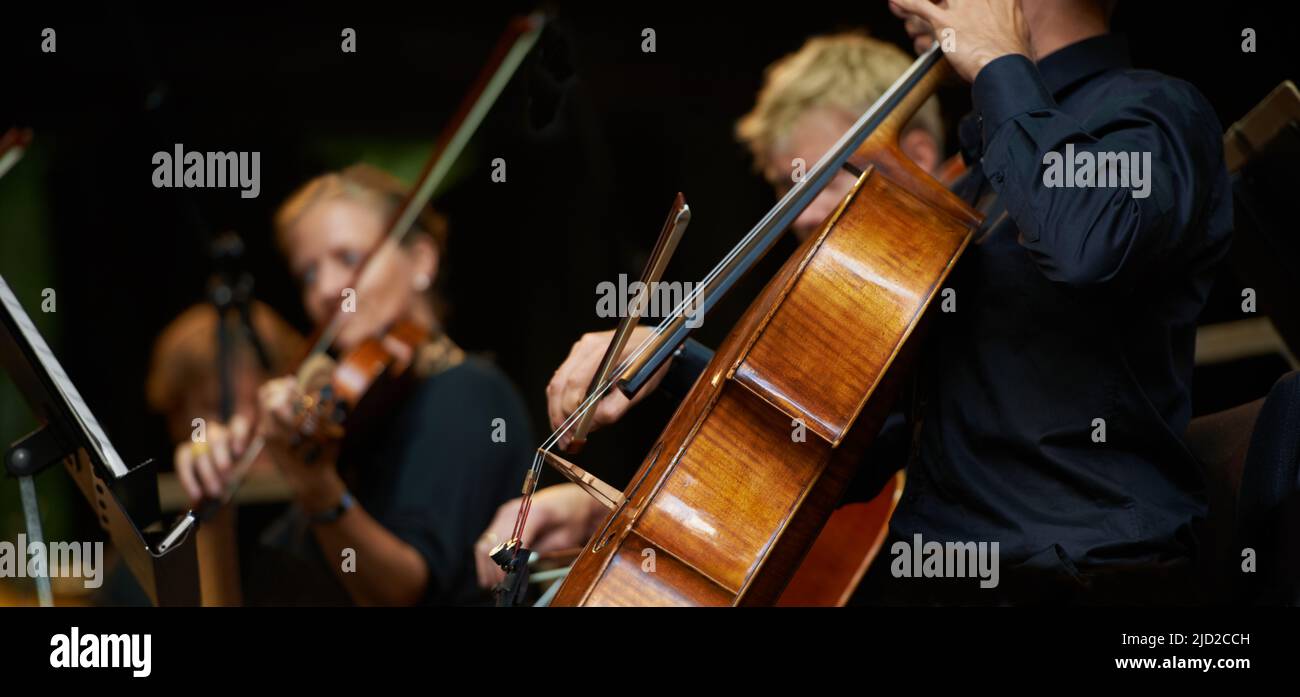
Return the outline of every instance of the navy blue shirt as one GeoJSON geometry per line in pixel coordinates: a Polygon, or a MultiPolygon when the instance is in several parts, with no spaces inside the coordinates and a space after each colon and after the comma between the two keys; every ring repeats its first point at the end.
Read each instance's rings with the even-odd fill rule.
{"type": "Polygon", "coordinates": [[[1153,72],[1131,69],[1123,39],[1108,34],[1076,43],[1033,63],[1022,55],[1004,56],[982,69],[972,87],[974,113],[962,122],[962,147],[973,168],[953,191],[984,209],[988,220],[948,281],[956,291],[957,311],[937,314],[922,365],[919,450],[909,468],[907,490],[892,523],[892,535],[909,539],[915,532],[935,541],[999,541],[1002,563],[1078,575],[1102,565],[1157,565],[1193,555],[1192,522],[1206,513],[1200,470],[1181,440],[1190,420],[1195,323],[1212,285],[1215,264],[1225,255],[1231,229],[1231,192],[1222,154],[1222,129],[1210,105],[1191,84],[1153,72]],[[1071,152],[1079,164],[1090,154],[1133,153],[1149,162],[1142,187],[1131,186],[1049,186],[1044,177],[1054,156],[1071,152]]]}
{"type": "MultiPolygon", "coordinates": [[[[972,86],[974,112],[961,122],[962,147],[971,169],[953,190],[988,216],[947,283],[956,293],[955,312],[934,312],[917,379],[914,421],[919,429],[905,487],[882,556],[894,541],[998,542],[1002,574],[1021,566],[1028,576],[1060,576],[1083,588],[1094,569],[1180,564],[1194,554],[1193,520],[1205,514],[1202,475],[1181,438],[1189,424],[1195,324],[1212,284],[1215,265],[1226,252],[1231,225],[1230,187],[1222,155],[1222,129],[1211,107],[1192,85],[1157,73],[1130,68],[1123,39],[1111,34],[1079,42],[1047,56],[1036,65],[1022,55],[1003,56],[984,67],[972,86]],[[1055,155],[1083,162],[1089,155],[1137,153],[1127,186],[1090,186],[1078,168],[1065,179],[1059,166],[1049,187],[1044,177],[1055,155]]],[[[698,368],[703,355],[691,344],[682,364],[698,368]]],[[[888,557],[872,568],[888,570],[888,557]]]]}

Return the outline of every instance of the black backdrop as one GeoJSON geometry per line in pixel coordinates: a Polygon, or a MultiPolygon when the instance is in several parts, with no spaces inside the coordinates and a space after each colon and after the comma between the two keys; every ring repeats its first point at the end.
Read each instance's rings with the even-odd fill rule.
{"type": "MultiPolygon", "coordinates": [[[[57,352],[129,462],[169,453],[161,421],[147,413],[142,388],[151,343],[159,329],[180,310],[201,298],[209,267],[203,252],[207,236],[220,229],[237,229],[247,241],[259,296],[306,330],[308,326],[270,239],[270,216],[279,200],[300,182],[334,163],[319,143],[375,140],[414,144],[421,158],[473,78],[510,15],[529,9],[525,3],[429,3],[389,8],[313,4],[292,10],[255,9],[183,15],[137,9],[41,15],[41,7],[0,26],[5,87],[0,93],[0,127],[14,122],[35,128],[42,158],[40,206],[46,217],[48,259],[23,244],[0,245],[0,273],[8,276],[33,263],[49,264],[59,297],[57,352]],[[180,142],[189,150],[260,150],[262,195],[247,201],[232,190],[187,191],[152,188],[150,155],[180,142]],[[358,53],[345,55],[339,49],[341,27],[358,30],[358,53]],[[58,53],[40,54],[40,27],[58,30],[58,53]]],[[[735,119],[751,106],[764,66],[816,33],[860,27],[902,43],[902,29],[880,1],[847,4],[649,5],[624,10],[559,3],[556,31],[470,149],[455,183],[436,203],[452,220],[452,246],[445,266],[451,335],[468,349],[490,353],[523,390],[540,434],[545,420],[543,387],[579,333],[611,326],[594,313],[596,283],[638,271],[675,191],[685,191],[696,216],[667,279],[696,280],[772,204],[771,192],[751,172],[747,155],[731,134],[735,119]],[[491,183],[489,161],[498,155],[508,162],[507,183],[491,183]],[[641,30],[656,30],[657,52],[641,52],[641,30]]],[[[1300,30],[1271,3],[1206,4],[1121,1],[1115,28],[1130,36],[1136,63],[1190,80],[1208,95],[1227,125],[1283,79],[1300,77],[1300,30]],[[1244,26],[1259,32],[1257,54],[1239,50],[1244,26]]],[[[595,439],[586,464],[615,481],[637,461],[667,414],[667,404],[654,403],[609,435],[595,439]]],[[[758,285],[755,279],[705,322],[700,338],[715,344],[758,285]]],[[[941,94],[950,123],[970,104],[964,87],[941,94]]],[[[793,248],[787,243],[766,260],[760,278],[793,248]]]]}

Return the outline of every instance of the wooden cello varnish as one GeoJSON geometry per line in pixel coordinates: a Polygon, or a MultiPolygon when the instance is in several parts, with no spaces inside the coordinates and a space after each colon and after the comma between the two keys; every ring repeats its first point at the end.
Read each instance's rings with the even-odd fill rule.
{"type": "Polygon", "coordinates": [[[941,59],[928,71],[849,161],[861,173],[854,188],[818,231],[798,248],[743,316],[670,421],[624,493],[624,498],[580,554],[552,605],[762,605],[776,602],[827,520],[893,401],[916,347],[917,328],[980,220],[979,215],[907,159],[896,146],[901,127],[934,90],[947,66],[941,59]],[[799,423],[807,430],[803,443],[791,437],[799,423]]]}

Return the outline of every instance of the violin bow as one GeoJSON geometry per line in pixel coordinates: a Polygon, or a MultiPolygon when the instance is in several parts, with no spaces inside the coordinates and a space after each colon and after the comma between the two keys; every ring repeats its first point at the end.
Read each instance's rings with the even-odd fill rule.
{"type": "MultiPolygon", "coordinates": [[[[444,129],[414,186],[409,191],[402,205],[391,221],[386,235],[366,256],[357,267],[349,287],[356,287],[372,259],[386,246],[396,247],[409,231],[423,208],[444,180],[470,140],[540,37],[545,21],[543,13],[534,14],[511,21],[472,88],[463,99],[457,113],[444,129]]],[[[330,320],[318,328],[313,338],[311,354],[323,353],[331,347],[349,313],[344,313],[341,306],[336,308],[330,320]]]]}
{"type": "MultiPolygon", "coordinates": [[[[391,219],[385,236],[371,249],[357,266],[348,287],[356,287],[373,259],[387,246],[397,247],[408,233],[423,208],[442,184],[471,139],[539,39],[547,19],[541,12],[511,21],[471,89],[464,97],[454,117],[442,131],[414,186],[410,189],[397,213],[391,219]]],[[[219,500],[205,498],[191,514],[205,521],[234,496],[243,478],[266,444],[263,435],[257,434],[252,439],[232,471],[231,485],[219,500]]],[[[299,362],[299,370],[320,360],[333,345],[348,315],[337,307],[328,321],[318,325],[309,340],[310,351],[299,362]]]]}

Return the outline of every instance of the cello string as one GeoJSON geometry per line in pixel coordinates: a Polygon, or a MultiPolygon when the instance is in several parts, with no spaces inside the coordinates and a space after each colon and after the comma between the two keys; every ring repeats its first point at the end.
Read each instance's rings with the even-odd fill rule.
{"type": "MultiPolygon", "coordinates": [[[[870,123],[888,105],[890,113],[897,105],[890,105],[897,95],[910,91],[914,86],[913,82],[923,76],[942,55],[941,46],[936,42],[898,78],[818,160],[812,169],[787,192],[678,305],[604,382],[590,392],[569,417],[558,426],[536,451],[523,496],[512,542],[520,539],[537,485],[543,461],[542,453],[550,451],[563,435],[572,429],[581,416],[594,407],[614,383],[645,351],[654,346],[671,325],[683,316],[687,307],[707,291],[721,273],[765,231],[779,215],[795,205],[795,199],[803,195],[804,189],[815,186],[814,195],[823,190],[831,178],[816,182],[836,159],[835,168],[842,167],[849,157],[848,146],[860,137],[864,141],[876,127],[870,123]]],[[[811,203],[811,197],[801,205],[800,211],[811,203]]]]}
{"type": "MultiPolygon", "coordinates": [[[[621,363],[615,374],[620,375],[677,320],[681,318],[694,300],[707,292],[725,268],[759,236],[785,208],[792,206],[795,199],[802,195],[804,189],[815,186],[817,194],[829,183],[830,179],[814,184],[831,163],[842,157],[847,159],[847,147],[857,139],[866,135],[864,131],[883,106],[888,104],[898,93],[910,88],[910,83],[919,78],[942,51],[937,43],[924,53],[858,119],[818,160],[810,171],[796,183],[692,290],[637,348],[629,358],[621,363]]],[[[603,394],[618,378],[612,376],[590,393],[574,412],[580,416],[598,400],[591,398],[603,394]]],[[[572,415],[551,434],[540,449],[549,449],[561,436],[572,428],[575,421],[572,415]]]]}
{"type": "Polygon", "coordinates": [[[532,496],[536,491],[544,461],[542,453],[550,451],[563,435],[569,431],[586,412],[594,407],[622,374],[667,331],[667,327],[684,313],[691,303],[716,277],[727,264],[738,255],[760,228],[761,224],[747,234],[705,278],[695,289],[682,300],[670,315],[664,318],[655,328],[619,366],[610,376],[588,394],[576,409],[552,433],[535,452],[533,462],[526,477],[526,485],[522,495],[519,509],[509,542],[518,544],[517,554],[523,547],[521,541],[531,507],[532,496]]]}

